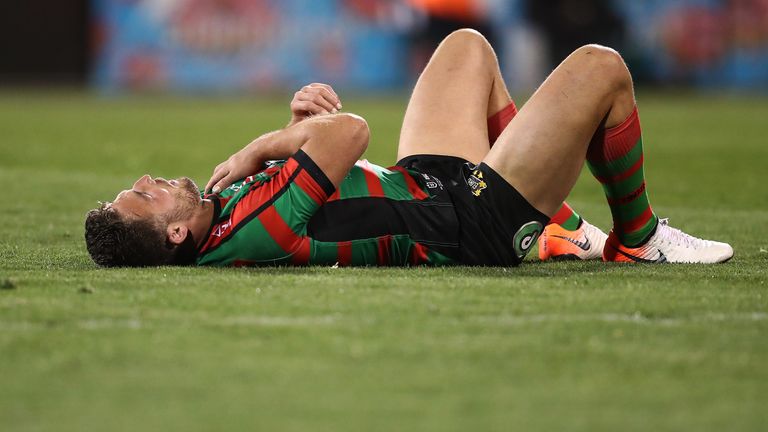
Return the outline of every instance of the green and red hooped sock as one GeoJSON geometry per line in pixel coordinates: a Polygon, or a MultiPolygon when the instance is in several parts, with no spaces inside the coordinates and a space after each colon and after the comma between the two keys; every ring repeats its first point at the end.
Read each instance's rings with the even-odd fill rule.
{"type": "MultiPolygon", "coordinates": [[[[506,107],[487,119],[489,141],[491,148],[504,129],[515,116],[518,112],[514,101],[511,101],[506,107]]],[[[581,224],[582,219],[568,204],[564,202],[550,221],[550,223],[556,223],[568,230],[576,230],[581,224]]]]}
{"type": "Polygon", "coordinates": [[[563,202],[558,210],[549,222],[550,224],[554,223],[561,226],[567,230],[574,231],[580,227],[582,223],[582,218],[565,202],[563,202]]]}
{"type": "Polygon", "coordinates": [[[655,231],[658,220],[649,203],[644,175],[641,129],[637,106],[629,117],[620,124],[609,129],[601,129],[594,135],[587,152],[587,164],[594,177],[601,183],[613,216],[613,229],[622,244],[629,247],[637,246],[645,242],[655,231]]]}

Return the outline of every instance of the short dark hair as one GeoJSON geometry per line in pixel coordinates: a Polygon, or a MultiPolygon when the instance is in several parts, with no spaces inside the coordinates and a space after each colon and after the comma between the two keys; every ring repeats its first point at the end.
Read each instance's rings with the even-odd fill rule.
{"type": "Polygon", "coordinates": [[[88,252],[95,263],[105,267],[140,267],[179,264],[190,264],[194,262],[196,251],[191,236],[187,236],[186,241],[177,247],[169,242],[158,220],[129,220],[121,216],[117,211],[106,204],[102,204],[99,208],[91,210],[87,213],[85,224],[85,239],[88,252]]]}

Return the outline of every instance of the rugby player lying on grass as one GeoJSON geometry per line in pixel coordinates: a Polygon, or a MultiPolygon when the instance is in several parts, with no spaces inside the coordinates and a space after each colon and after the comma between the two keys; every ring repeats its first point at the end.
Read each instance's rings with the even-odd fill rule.
{"type": "Polygon", "coordinates": [[[120,192],[114,201],[87,213],[85,236],[88,250],[96,263],[106,266],[197,265],[446,265],[450,264],[511,266],[520,263],[541,233],[541,257],[600,258],[606,261],[715,263],[728,260],[734,252],[728,244],[697,239],[673,228],[653,214],[645,187],[640,126],[630,74],[617,51],[593,44],[576,49],[551,74],[518,113],[503,82],[494,51],[482,35],[469,29],[452,33],[440,44],[415,86],[402,125],[396,165],[387,169],[359,160],[370,138],[366,121],[357,115],[338,113],[342,102],[329,85],[312,84],[297,92],[291,104],[292,119],[287,128],[261,136],[217,166],[202,196],[191,179],[165,180],[144,175],[130,189],[120,192]],[[586,162],[604,189],[613,217],[613,228],[608,236],[576,215],[564,201],[586,162]],[[263,169],[266,160],[286,160],[263,169]]]}

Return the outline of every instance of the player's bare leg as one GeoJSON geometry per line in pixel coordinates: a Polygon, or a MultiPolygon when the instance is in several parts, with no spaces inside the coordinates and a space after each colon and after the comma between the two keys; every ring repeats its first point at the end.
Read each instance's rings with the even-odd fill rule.
{"type": "MultiPolygon", "coordinates": [[[[517,111],[501,75],[496,55],[484,36],[473,30],[465,29],[453,33],[440,44],[418,81],[408,106],[403,124],[398,154],[398,160],[410,155],[421,154],[437,154],[461,157],[476,164],[484,158],[499,135],[514,117],[517,111]]],[[[582,246],[578,247],[563,239],[563,247],[558,247],[558,238],[550,242],[546,257],[575,256],[581,259],[590,259],[601,256],[606,234],[584,221],[565,202],[556,216],[563,227],[573,230],[571,236],[582,246]],[[578,250],[567,249],[568,245],[578,250]]]]}
{"type": "Polygon", "coordinates": [[[401,130],[397,159],[416,154],[434,154],[460,157],[474,163],[480,162],[490,150],[487,125],[487,118],[508,106],[512,101],[500,73],[496,56],[491,46],[481,34],[473,30],[463,29],[451,34],[439,45],[417,82],[407,108],[401,130]]]}
{"type": "Polygon", "coordinates": [[[619,124],[631,114],[635,105],[631,79],[624,63],[615,51],[600,46],[587,46],[577,50],[557,67],[519,112],[517,116],[504,131],[484,161],[500,174],[536,208],[547,215],[552,215],[571,190],[584,164],[588,145],[598,127],[609,128],[619,124]]]}
{"type": "Polygon", "coordinates": [[[578,49],[561,63],[536,92],[504,131],[483,161],[506,179],[532,205],[544,214],[552,216],[571,190],[589,153],[590,168],[603,185],[614,217],[614,229],[605,246],[603,258],[607,260],[624,261],[721,262],[733,256],[729,245],[696,239],[670,227],[664,222],[659,223],[648,202],[643,172],[642,145],[631,77],[618,52],[601,46],[590,45],[578,49]]]}

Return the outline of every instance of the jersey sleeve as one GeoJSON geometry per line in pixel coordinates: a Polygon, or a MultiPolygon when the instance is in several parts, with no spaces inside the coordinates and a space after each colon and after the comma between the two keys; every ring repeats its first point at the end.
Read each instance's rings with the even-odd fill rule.
{"type": "Polygon", "coordinates": [[[314,213],[335,191],[335,187],[325,174],[313,160],[304,151],[300,150],[291,158],[300,166],[300,171],[296,176],[293,183],[313,202],[304,204],[298,203],[298,211],[306,214],[308,220],[314,213]]]}
{"type": "MultiPolygon", "coordinates": [[[[271,177],[265,181],[253,183],[243,197],[239,200],[233,213],[237,213],[237,220],[259,215],[270,207],[276,207],[286,221],[293,226],[307,222],[315,212],[328,198],[335,190],[334,186],[323,172],[307,154],[300,150],[289,158],[281,168],[271,177]]],[[[237,221],[233,221],[236,226],[237,221]]]]}
{"type": "Polygon", "coordinates": [[[279,167],[271,168],[270,175],[251,183],[226,205],[218,224],[214,226],[213,233],[201,252],[207,256],[201,263],[215,262],[221,264],[254,263],[281,263],[286,259],[305,260],[308,253],[309,239],[306,235],[308,221],[335,191],[335,187],[312,159],[300,150],[279,167]]]}

